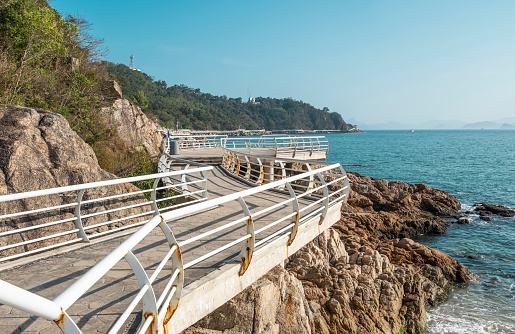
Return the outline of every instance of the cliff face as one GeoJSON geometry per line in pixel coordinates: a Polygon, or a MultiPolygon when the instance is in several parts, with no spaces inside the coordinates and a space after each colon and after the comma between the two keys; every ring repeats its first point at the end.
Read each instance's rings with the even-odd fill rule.
{"type": "MultiPolygon", "coordinates": [[[[41,109],[34,109],[16,106],[0,107],[0,195],[113,179],[115,176],[106,172],[100,168],[92,148],[83,141],[71,128],[63,116],[41,109]]],[[[78,193],[67,193],[62,196],[58,194],[10,202],[0,203],[0,215],[22,211],[71,203],[75,201],[78,193]]],[[[73,208],[29,217],[23,217],[0,221],[0,232],[74,217],[73,208]]],[[[74,222],[70,222],[41,229],[11,235],[0,239],[0,246],[70,230],[74,222]]],[[[140,190],[131,184],[119,184],[121,185],[91,189],[86,192],[83,199],[104,197],[125,192],[140,190]]],[[[97,205],[91,205],[84,213],[96,211],[102,209],[138,203],[144,200],[144,196],[134,196],[122,201],[106,203],[101,202],[97,205]]],[[[47,246],[57,242],[73,239],[72,234],[25,246],[26,250],[47,246]]],[[[11,255],[23,251],[22,247],[1,251],[0,255],[11,255]]],[[[129,215],[125,212],[114,212],[110,215],[111,219],[121,218],[122,215],[129,215]]],[[[96,224],[102,217],[84,220],[85,225],[96,224]]],[[[141,213],[144,207],[131,209],[132,214],[141,213]]],[[[111,226],[103,226],[93,231],[107,230],[111,226]]],[[[133,222],[129,220],[122,224],[129,224],[133,222]]]]}
{"type": "Polygon", "coordinates": [[[157,130],[158,123],[150,119],[142,112],[141,108],[135,105],[128,100],[122,97],[122,92],[120,87],[116,81],[110,81],[105,83],[104,94],[104,99],[103,104],[106,106],[102,108],[102,114],[111,123],[115,126],[120,137],[127,143],[130,148],[136,148],[144,147],[151,156],[155,156],[159,155],[159,151],[163,137],[157,130]]]}
{"type": "Polygon", "coordinates": [[[442,217],[458,217],[460,205],[457,199],[445,193],[422,184],[412,185],[405,183],[376,180],[356,174],[349,173],[351,192],[348,204],[343,209],[341,221],[291,257],[284,267],[278,267],[227,304],[234,305],[229,308],[225,305],[184,332],[189,334],[216,333],[398,333],[402,328],[411,333],[424,332],[426,324],[426,307],[443,301],[452,286],[461,285],[475,279],[475,275],[450,256],[414,242],[407,238],[422,233],[444,233],[449,225],[442,217]],[[257,303],[252,296],[267,282],[280,281],[287,277],[290,285],[275,284],[267,299],[262,294],[257,303]],[[258,305],[276,305],[269,312],[258,305]],[[254,316],[250,319],[246,312],[250,312],[254,316]],[[298,325],[309,323],[309,327],[298,325]]]}

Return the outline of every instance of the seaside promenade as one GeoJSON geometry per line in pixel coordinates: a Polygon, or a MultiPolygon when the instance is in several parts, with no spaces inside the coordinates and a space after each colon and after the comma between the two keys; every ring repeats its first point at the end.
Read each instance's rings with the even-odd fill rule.
{"type": "MultiPolygon", "coordinates": [[[[182,294],[176,313],[164,321],[169,333],[178,333],[242,290],[338,220],[340,216],[339,209],[345,197],[345,192],[330,198],[325,180],[314,182],[317,175],[307,167],[308,177],[304,180],[297,175],[295,180],[271,187],[282,180],[287,180],[285,172],[258,177],[258,186],[253,185],[250,169],[246,171],[243,163],[236,168],[236,161],[245,160],[232,152],[232,163],[226,156],[222,165],[215,164],[207,179],[207,200],[190,206],[195,210],[168,221],[166,213],[159,217],[171,230],[180,247],[181,263],[184,267],[183,285],[179,283],[182,294]],[[247,242],[247,253],[251,252],[242,270],[242,242],[247,242]],[[230,284],[229,288],[222,285],[230,284]]],[[[100,267],[99,263],[123,245],[135,233],[136,227],[110,237],[100,238],[90,243],[68,246],[39,255],[0,264],[0,279],[17,287],[53,301],[93,268],[100,267]]],[[[121,333],[137,333],[149,317],[143,312],[145,300],[132,310],[126,311],[135,306],[133,300],[142,290],[141,276],[134,272],[129,254],[126,261],[119,261],[98,280],[67,309],[66,313],[82,333],[106,333],[116,329],[121,333]],[[115,321],[124,312],[131,312],[120,325],[115,321]]],[[[177,289],[170,292],[170,276],[176,277],[168,264],[162,272],[162,261],[170,252],[170,242],[160,229],[154,228],[131,251],[148,275],[160,268],[151,285],[153,296],[167,296],[166,304],[177,289]]],[[[0,303],[0,333],[59,333],[60,329],[51,321],[0,303]]],[[[180,155],[194,160],[195,156],[219,160],[224,150],[217,149],[180,155]]],[[[190,181],[190,177],[186,174],[171,182],[190,181]]],[[[144,332],[159,332],[151,326],[144,332]]]]}

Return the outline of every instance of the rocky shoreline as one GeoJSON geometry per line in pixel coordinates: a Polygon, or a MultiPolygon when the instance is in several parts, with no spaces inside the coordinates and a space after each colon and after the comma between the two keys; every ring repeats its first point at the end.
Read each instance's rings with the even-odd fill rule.
{"type": "Polygon", "coordinates": [[[478,277],[450,256],[408,239],[421,234],[444,234],[449,226],[461,217],[461,205],[455,197],[422,184],[411,184],[374,179],[354,173],[348,173],[351,186],[351,191],[348,202],[342,209],[342,219],[330,229],[292,256],[283,266],[279,266],[236,297],[184,332],[185,334],[284,333],[398,333],[403,330],[409,333],[420,333],[425,331],[427,322],[426,308],[443,302],[452,287],[463,287],[478,277]]]}

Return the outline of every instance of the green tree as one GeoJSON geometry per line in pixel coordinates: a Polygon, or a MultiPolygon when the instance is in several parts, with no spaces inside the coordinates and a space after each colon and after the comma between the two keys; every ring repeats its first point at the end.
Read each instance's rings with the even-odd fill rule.
{"type": "Polygon", "coordinates": [[[134,101],[143,111],[147,111],[149,107],[148,100],[145,94],[142,90],[138,90],[135,95],[134,97],[134,101]]]}

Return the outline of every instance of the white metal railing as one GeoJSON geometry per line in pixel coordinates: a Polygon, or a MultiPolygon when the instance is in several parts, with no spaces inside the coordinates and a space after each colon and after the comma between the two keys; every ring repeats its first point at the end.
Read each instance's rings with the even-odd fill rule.
{"type": "Polygon", "coordinates": [[[222,139],[222,147],[241,151],[244,149],[249,153],[257,152],[259,154],[259,149],[273,149],[276,157],[289,157],[294,158],[302,154],[304,157],[310,157],[317,153],[321,153],[326,155],[329,149],[329,142],[325,136],[281,136],[281,137],[266,135],[259,137],[234,137],[222,139]]]}
{"type": "Polygon", "coordinates": [[[128,262],[138,281],[141,288],[125,311],[121,314],[111,327],[109,333],[116,333],[121,329],[135,308],[142,301],[142,313],[144,318],[137,333],[157,333],[166,327],[179,303],[184,282],[184,270],[210,258],[236,245],[242,245],[239,257],[241,263],[240,276],[244,275],[251,263],[253,254],[266,251],[269,246],[281,240],[282,235],[290,235],[288,245],[293,242],[299,228],[316,218],[322,223],[328,210],[346,201],[349,193],[348,179],[340,164],[320,164],[311,166],[306,170],[291,168],[292,176],[281,177],[275,181],[265,182],[260,186],[163,213],[152,218],[113,251],[89,270],[52,301],[0,280],[0,302],[56,322],[64,333],[81,333],[80,329],[66,311],[123,258],[128,262]],[[178,218],[211,208],[227,206],[235,200],[239,202],[241,210],[235,211],[240,217],[189,239],[177,242],[167,222],[172,222],[178,218]],[[155,270],[149,275],[131,250],[158,226],[164,234],[170,248],[155,270]],[[182,247],[221,232],[227,234],[229,228],[238,226],[245,228],[245,232],[235,237],[222,246],[183,264],[181,252],[182,247]],[[262,194],[265,190],[283,190],[290,196],[265,208],[259,207],[257,212],[251,212],[245,198],[262,194]],[[156,278],[170,260],[172,268],[165,290],[157,297],[152,286],[156,278]],[[291,204],[291,211],[272,221],[266,219],[268,213],[291,204]],[[260,218],[263,226],[255,230],[255,224],[260,218]]]}
{"type": "MultiPolygon", "coordinates": [[[[271,156],[266,156],[256,155],[229,149],[224,149],[224,153],[221,166],[233,176],[241,179],[255,185],[259,185],[286,178],[289,176],[301,174],[323,166],[328,166],[333,164],[327,162],[284,158],[279,158],[271,156]]],[[[340,164],[337,171],[321,174],[325,177],[333,178],[330,181],[335,184],[346,178],[344,171],[340,164]]],[[[295,185],[298,187],[313,188],[317,182],[321,182],[314,177],[311,177],[310,182],[306,185],[295,185]]]]}
{"type": "Polygon", "coordinates": [[[200,172],[200,177],[195,174],[196,173],[191,174],[187,172],[191,170],[193,171],[197,168],[212,167],[209,165],[182,159],[173,156],[169,154],[169,142],[165,141],[163,144],[163,148],[164,152],[158,163],[158,172],[163,173],[174,168],[174,167],[182,169],[183,173],[174,177],[166,177],[162,179],[166,184],[172,186],[175,191],[188,194],[190,196],[198,199],[202,198],[209,199],[209,195],[207,191],[207,183],[208,173],[200,172]],[[198,182],[198,180],[202,180],[202,182],[198,182]],[[193,165],[193,169],[189,169],[192,167],[193,165]]]}
{"type": "Polygon", "coordinates": [[[207,175],[213,167],[205,165],[189,169],[173,171],[170,166],[161,166],[162,173],[68,186],[0,196],[0,262],[11,260],[78,242],[89,242],[95,238],[144,224],[152,216],[199,201],[207,200],[207,175]],[[149,189],[139,189],[129,183],[146,181],[149,189]],[[186,201],[185,197],[193,195],[197,198],[193,201],[186,201]],[[45,207],[42,203],[55,203],[45,207]],[[170,180],[179,180],[179,182],[170,182],[170,180]]]}
{"type": "Polygon", "coordinates": [[[221,143],[223,139],[228,137],[225,135],[216,135],[208,136],[196,135],[198,136],[192,135],[184,135],[180,136],[167,137],[167,141],[174,140],[178,141],[179,149],[195,149],[214,148],[221,147],[221,143]]]}

